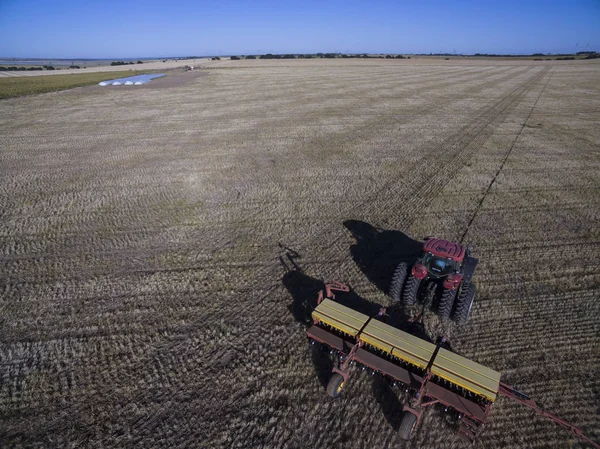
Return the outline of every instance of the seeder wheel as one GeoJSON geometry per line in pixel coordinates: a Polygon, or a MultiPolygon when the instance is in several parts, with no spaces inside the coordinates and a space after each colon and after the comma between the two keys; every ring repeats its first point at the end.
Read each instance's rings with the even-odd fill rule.
{"type": "Polygon", "coordinates": [[[336,398],[340,396],[345,381],[342,375],[338,373],[334,373],[330,379],[327,386],[327,394],[333,398],[336,398]]]}
{"type": "Polygon", "coordinates": [[[414,430],[416,426],[418,419],[416,415],[407,411],[405,411],[401,422],[399,430],[399,434],[401,438],[408,441],[411,437],[414,430]]]}

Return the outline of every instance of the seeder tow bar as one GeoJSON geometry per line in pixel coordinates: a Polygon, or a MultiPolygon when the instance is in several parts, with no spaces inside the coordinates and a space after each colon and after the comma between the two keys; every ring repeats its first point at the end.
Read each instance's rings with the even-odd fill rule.
{"type": "Polygon", "coordinates": [[[574,435],[589,444],[595,448],[600,449],[600,444],[597,444],[584,434],[582,429],[566,421],[558,416],[543,409],[533,400],[525,394],[506,384],[502,383],[500,385],[499,394],[509,398],[531,409],[536,413],[545,417],[553,421],[557,424],[567,429],[574,435]]]}
{"type": "Polygon", "coordinates": [[[325,285],[324,291],[319,292],[318,304],[312,313],[313,325],[307,329],[307,336],[312,340],[323,344],[341,353],[340,367],[334,367],[332,376],[327,387],[328,394],[336,399],[349,379],[351,364],[358,363],[403,384],[412,392],[410,400],[403,406],[403,416],[399,431],[401,438],[409,440],[421,421],[424,408],[438,403],[457,414],[460,422],[458,434],[462,439],[473,442],[486,422],[492,405],[499,395],[512,399],[566,428],[574,435],[598,449],[600,446],[584,434],[583,430],[544,410],[526,395],[500,381],[500,373],[463,357],[444,348],[445,338],[440,338],[436,345],[386,324],[381,320],[385,315],[385,309],[381,309],[377,316],[370,317],[347,307],[335,301],[335,292],[349,292],[349,288],[342,283],[334,282],[325,285]]]}

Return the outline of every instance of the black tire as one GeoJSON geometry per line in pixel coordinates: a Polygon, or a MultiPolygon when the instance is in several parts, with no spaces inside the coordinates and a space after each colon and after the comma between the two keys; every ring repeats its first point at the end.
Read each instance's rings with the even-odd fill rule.
{"type": "Polygon", "coordinates": [[[413,305],[417,302],[417,297],[421,280],[415,277],[411,273],[405,285],[402,297],[404,305],[409,306],[413,305]]]}
{"type": "Polygon", "coordinates": [[[411,439],[412,434],[416,426],[418,420],[416,415],[407,411],[406,410],[403,414],[402,420],[399,429],[399,434],[401,438],[407,441],[411,439]]]}
{"type": "Polygon", "coordinates": [[[458,295],[457,305],[453,315],[453,320],[458,324],[462,325],[467,323],[470,317],[472,306],[476,296],[476,289],[474,284],[468,283],[462,286],[459,296],[458,295]]]}
{"type": "Polygon", "coordinates": [[[340,396],[344,383],[344,379],[342,375],[338,373],[334,373],[330,379],[327,386],[327,394],[333,398],[336,398],[340,396]]]}
{"type": "Polygon", "coordinates": [[[443,293],[440,300],[438,310],[438,315],[446,319],[450,318],[451,313],[455,300],[457,294],[457,290],[448,289],[444,289],[443,293]]]}
{"type": "Polygon", "coordinates": [[[399,303],[402,298],[402,292],[406,278],[407,274],[407,263],[400,263],[397,267],[394,273],[390,287],[389,291],[389,295],[393,301],[399,303]]]}

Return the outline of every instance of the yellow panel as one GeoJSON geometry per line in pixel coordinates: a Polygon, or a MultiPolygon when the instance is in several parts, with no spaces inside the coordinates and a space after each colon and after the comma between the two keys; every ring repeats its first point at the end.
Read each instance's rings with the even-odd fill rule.
{"type": "Polygon", "coordinates": [[[430,359],[424,360],[423,358],[416,355],[406,350],[401,349],[397,348],[394,348],[391,354],[407,362],[417,366],[423,369],[425,369],[429,360],[430,359]]]}
{"type": "MultiPolygon", "coordinates": [[[[411,364],[425,369],[435,349],[435,345],[431,343],[388,325],[349,308],[330,299],[325,299],[315,309],[312,314],[313,318],[322,322],[344,333],[355,337],[360,333],[360,338],[363,342],[411,364]]],[[[495,400],[499,389],[500,373],[444,349],[440,349],[432,368],[433,374],[467,390],[493,401],[495,400]]]]}
{"type": "Polygon", "coordinates": [[[500,381],[501,373],[498,372],[492,369],[479,364],[464,357],[442,348],[438,353],[435,364],[446,367],[452,371],[456,371],[451,368],[455,365],[457,365],[463,369],[469,371],[476,372],[497,383],[500,381]]]}
{"type": "Polygon", "coordinates": [[[342,332],[352,336],[357,336],[358,330],[352,327],[346,325],[325,315],[322,315],[317,312],[313,312],[313,318],[314,318],[342,332]]]}
{"type": "Polygon", "coordinates": [[[460,368],[457,364],[439,364],[437,357],[432,368],[432,373],[441,377],[446,378],[448,374],[456,375],[464,379],[468,382],[491,391],[497,390],[497,385],[494,384],[494,381],[478,373],[460,368]]]}
{"type": "Polygon", "coordinates": [[[312,314],[312,317],[341,331],[352,336],[356,336],[360,330],[369,319],[368,316],[360,313],[329,299],[325,299],[316,307],[312,314]]]}
{"type": "MultiPolygon", "coordinates": [[[[441,348],[432,367],[432,373],[450,382],[491,400],[495,400],[499,386],[500,373],[478,364],[463,357],[441,348]]],[[[435,349],[435,345],[412,335],[381,322],[373,319],[367,325],[360,334],[360,340],[400,359],[425,369],[435,349]]]]}
{"type": "Polygon", "coordinates": [[[494,401],[498,391],[501,374],[491,369],[441,348],[432,368],[432,373],[452,382],[468,390],[486,397],[494,401]]]}
{"type": "Polygon", "coordinates": [[[497,392],[497,387],[495,392],[493,392],[459,376],[453,374],[447,371],[440,371],[439,367],[434,366],[432,369],[432,373],[450,382],[476,394],[480,395],[492,401],[496,400],[497,392]]]}
{"type": "Polygon", "coordinates": [[[321,303],[317,308],[322,307],[326,307],[334,310],[339,313],[352,318],[359,321],[363,324],[368,321],[370,317],[343,305],[330,299],[324,299],[321,303]]]}
{"type": "Polygon", "coordinates": [[[361,333],[360,339],[378,348],[412,364],[425,368],[432,355],[435,345],[418,338],[384,323],[376,320],[371,320],[361,333]]]}
{"type": "Polygon", "coordinates": [[[360,337],[361,341],[365,343],[373,346],[387,353],[391,353],[393,349],[392,346],[380,340],[362,332],[361,331],[360,337]]]}
{"type": "Polygon", "coordinates": [[[365,329],[365,331],[378,331],[382,334],[387,335],[388,338],[396,339],[395,341],[401,340],[405,344],[420,348],[429,352],[428,359],[435,348],[435,345],[415,336],[377,320],[372,320],[365,329]]]}

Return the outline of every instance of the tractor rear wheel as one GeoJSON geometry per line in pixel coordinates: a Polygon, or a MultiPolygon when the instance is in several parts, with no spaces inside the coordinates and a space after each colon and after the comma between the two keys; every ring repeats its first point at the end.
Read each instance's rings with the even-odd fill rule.
{"type": "Polygon", "coordinates": [[[469,319],[473,303],[476,295],[476,291],[475,284],[467,283],[462,286],[458,299],[457,305],[453,315],[453,320],[457,323],[462,325],[467,323],[469,319]]]}
{"type": "Polygon", "coordinates": [[[391,299],[395,302],[400,302],[402,298],[402,290],[406,279],[407,271],[407,263],[400,263],[397,267],[394,273],[390,287],[389,292],[391,299]]]}
{"type": "Polygon", "coordinates": [[[344,379],[342,375],[338,373],[334,373],[330,379],[327,386],[327,394],[333,398],[336,398],[340,396],[344,383],[344,379]]]}
{"type": "Polygon", "coordinates": [[[408,306],[414,305],[416,303],[417,299],[418,292],[421,280],[415,277],[411,274],[406,283],[403,293],[402,297],[403,299],[403,303],[408,306]]]}
{"type": "Polygon", "coordinates": [[[401,438],[408,441],[410,439],[415,428],[418,420],[416,415],[405,410],[399,429],[399,434],[401,438]]]}
{"type": "Polygon", "coordinates": [[[457,290],[449,289],[444,289],[442,296],[439,303],[438,312],[439,316],[446,319],[450,318],[450,315],[453,307],[457,292],[457,290]]]}

